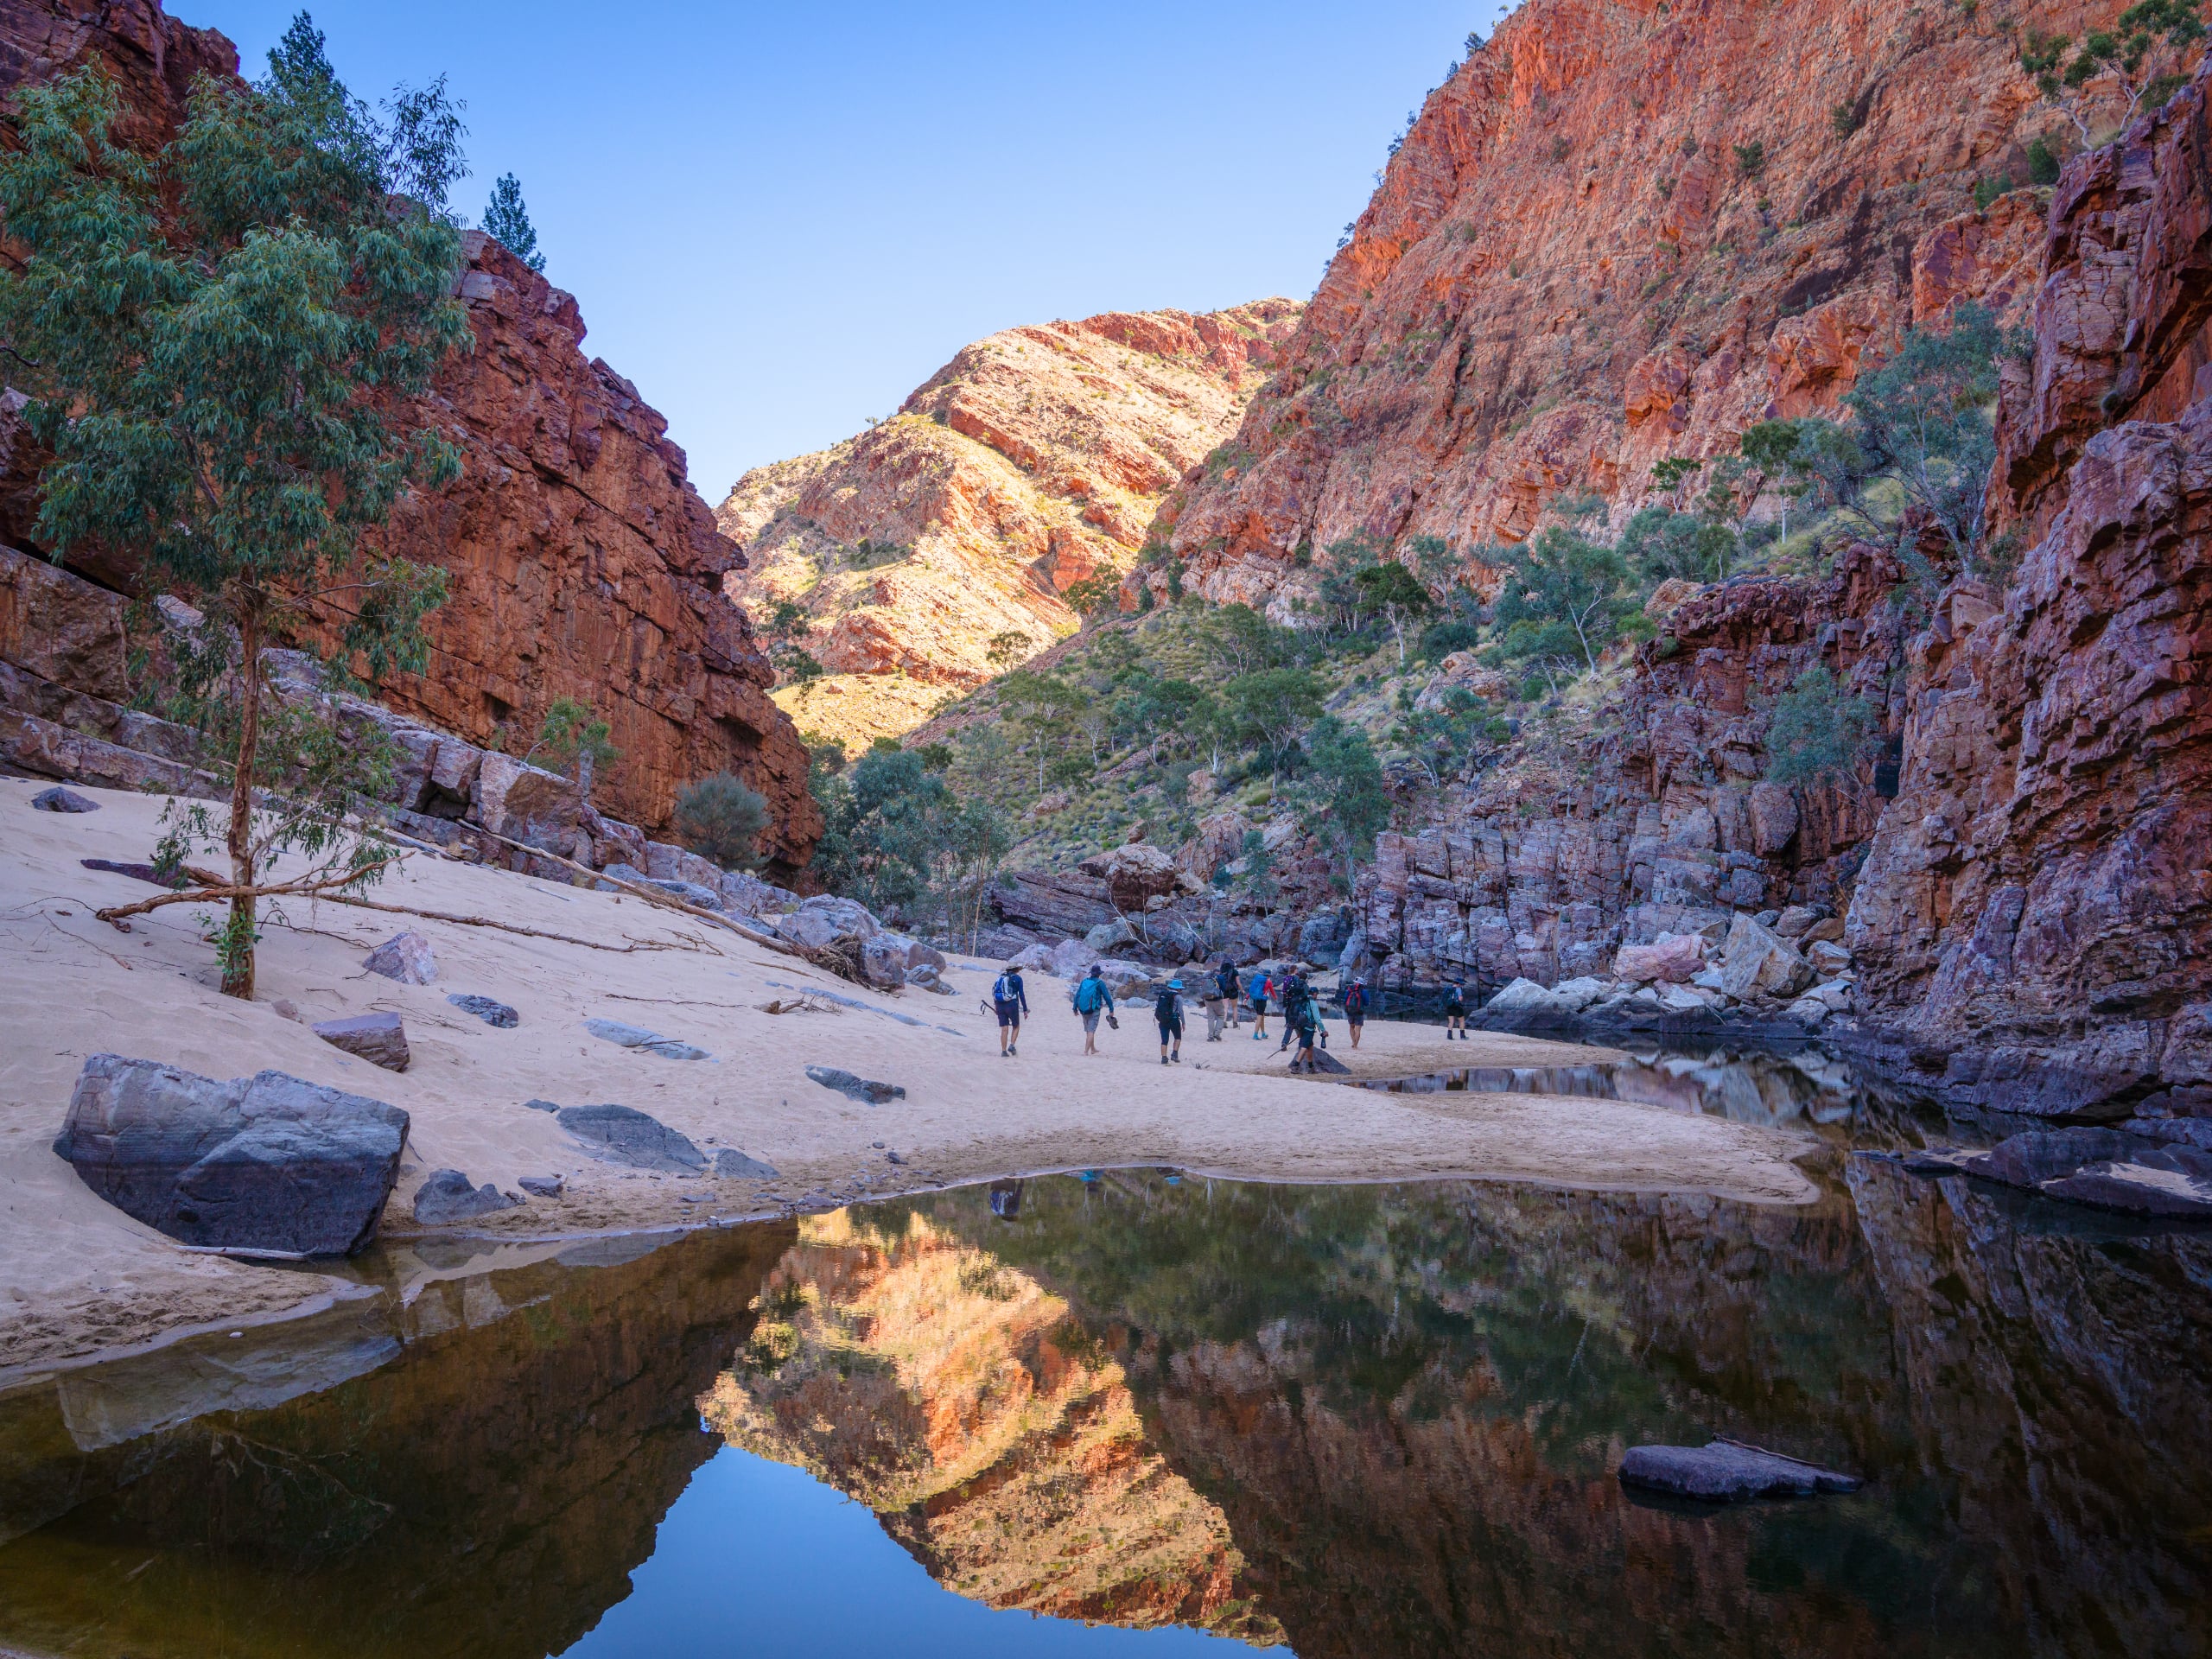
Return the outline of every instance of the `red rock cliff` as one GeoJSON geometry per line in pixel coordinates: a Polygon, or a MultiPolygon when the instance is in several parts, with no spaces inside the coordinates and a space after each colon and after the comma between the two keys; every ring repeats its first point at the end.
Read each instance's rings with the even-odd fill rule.
{"type": "Polygon", "coordinates": [[[1565,493],[1595,488],[1623,510],[1658,493],[1649,470],[1662,458],[1729,453],[1745,424],[1829,408],[1904,327],[1971,297],[2013,312],[2034,285],[2040,233],[2034,196],[2021,191],[1975,213],[1971,191],[1982,176],[2027,177],[2024,148],[2034,137],[2072,130],[2018,67],[2017,29],[2079,30],[2113,6],[2036,3],[2007,15],[1885,0],[1784,0],[1760,5],[1529,0],[1429,97],[1287,346],[1285,367],[1255,399],[1224,461],[1167,505],[1174,546],[1211,598],[1266,601],[1295,583],[1294,550],[1361,532],[1387,542],[1424,532],[1464,545],[1525,538],[1548,503],[1565,493]]]}
{"type": "MultiPolygon", "coordinates": [[[[391,550],[448,569],[453,597],[428,620],[435,656],[423,677],[397,676],[377,689],[385,702],[483,744],[500,734],[512,752],[528,747],[546,705],[560,696],[584,700],[607,721],[622,756],[597,791],[603,810],[658,833],[681,785],[721,768],[739,772],[772,803],[772,871],[787,876],[805,864],[821,823],[805,788],[806,756],[789,721],[766,696],[773,677],[741,611],[721,595],[722,576],[744,563],[688,480],[684,453],[666,437],[666,423],[617,372],[580,350],[586,330],[575,302],[486,238],[472,232],[461,289],[476,346],[442,371],[423,410],[462,448],[466,473],[454,487],[403,506],[383,537],[391,550]]],[[[218,33],[181,25],[149,0],[0,0],[0,94],[98,59],[118,76],[131,108],[129,136],[150,148],[173,131],[194,75],[236,73],[237,50],[218,33]]],[[[0,495],[0,537],[23,544],[33,505],[19,456],[0,495]]],[[[16,447],[11,423],[3,423],[0,465],[16,447]]]]}

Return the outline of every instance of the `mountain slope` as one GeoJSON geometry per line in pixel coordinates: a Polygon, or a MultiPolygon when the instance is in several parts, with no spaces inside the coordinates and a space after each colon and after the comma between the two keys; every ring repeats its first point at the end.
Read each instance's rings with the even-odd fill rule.
{"type": "Polygon", "coordinates": [[[753,470],[740,480],[716,514],[721,530],[744,550],[750,568],[730,574],[724,589],[764,622],[779,601],[803,607],[808,632],[797,641],[827,672],[811,683],[786,684],[776,696],[805,731],[860,741],[911,730],[947,697],[995,674],[991,642],[1007,633],[1025,637],[1001,661],[1026,657],[1077,626],[1066,594],[1087,578],[1117,579],[1141,547],[1158,503],[1232,432],[1301,309],[1275,298],[1214,313],[1118,313],[1008,330],[970,345],[906,399],[896,416],[830,449],[753,470]]]}

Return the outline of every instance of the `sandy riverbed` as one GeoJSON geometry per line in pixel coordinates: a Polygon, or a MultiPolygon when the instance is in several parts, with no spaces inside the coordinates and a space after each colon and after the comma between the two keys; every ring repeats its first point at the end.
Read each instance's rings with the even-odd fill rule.
{"type": "MultiPolygon", "coordinates": [[[[1286,1077],[1274,1045],[1240,1031],[1211,1046],[1196,1018],[1179,1066],[1162,1068],[1147,1012],[1130,1009],[1089,1059],[1061,981],[1031,975],[1032,1020],[1014,1060],[999,1058],[983,965],[956,966],[957,995],[868,992],[723,931],[641,903],[423,855],[375,896],[637,948],[623,953],[326,905],[290,906],[289,925],[266,927],[257,1002],[224,998],[191,906],[171,906],[118,933],[91,912],[153,892],[130,878],[82,869],[79,859],[145,860],[157,836],[158,799],[92,790],[103,810],[73,817],[31,810],[37,783],[0,779],[0,1378],[73,1356],[159,1340],[188,1328],[270,1317],[340,1288],[327,1274],[191,1255],[92,1196],[49,1147],[85,1057],[101,1051],[157,1059],[220,1078],[273,1068],[402,1105],[413,1117],[410,1146],[386,1230],[409,1231],[412,1190],[430,1170],[450,1166],[510,1190],[523,1174],[563,1173],[569,1191],[475,1224],[475,1231],[518,1238],[749,1216],[1020,1173],[1144,1163],[1260,1179],[1351,1180],[1474,1175],[1597,1189],[1700,1192],[1756,1203],[1806,1202],[1814,1187],[1790,1161],[1808,1143],[1782,1133],[1620,1101],[1504,1094],[1396,1095],[1286,1077]],[[615,1101],[651,1112],[709,1149],[734,1146],[778,1167],[775,1182],[639,1174],[592,1159],[528,1099],[569,1104],[615,1101]],[[304,1022],[386,1008],[403,1014],[414,1059],[405,1074],[386,1072],[323,1044],[304,1022]],[[402,986],[362,970],[366,950],[404,925],[432,939],[440,971],[433,986],[402,986]],[[586,1018],[619,1019],[709,1050],[712,1062],[671,1060],[588,1035],[586,1018]],[[869,1108],[810,1082],[809,1063],[904,1084],[906,1099],[869,1108]],[[769,1014],[758,1005],[812,987],[920,1020],[856,1009],[769,1014]],[[447,1003],[448,992],[480,992],[519,1010],[518,1027],[496,1030],[447,1003]]],[[[1437,1027],[1371,1022],[1357,1055],[1334,1027],[1330,1052],[1367,1076],[1604,1059],[1610,1052],[1492,1034],[1447,1044],[1437,1027]]]]}

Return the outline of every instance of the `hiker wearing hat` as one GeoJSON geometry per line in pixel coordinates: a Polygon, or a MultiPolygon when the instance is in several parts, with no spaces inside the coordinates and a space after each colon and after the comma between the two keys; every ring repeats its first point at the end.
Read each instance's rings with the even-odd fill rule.
{"type": "Polygon", "coordinates": [[[1002,1058],[1017,1057],[1017,1042],[1021,1016],[1028,1011],[1024,984],[1017,964],[1009,961],[993,985],[992,998],[1001,1037],[1002,1058]]]}
{"type": "Polygon", "coordinates": [[[1160,1035],[1161,1065],[1179,1064],[1179,1046],[1184,1027],[1180,995],[1184,988],[1182,980],[1176,978],[1170,980],[1156,992],[1154,1012],[1160,1035]]]}
{"type": "Polygon", "coordinates": [[[1278,1049],[1279,1053],[1287,1049],[1299,1031],[1299,1012],[1307,995],[1307,988],[1300,966],[1294,966],[1277,991],[1284,1021],[1284,1028],[1278,1049]]]}
{"type": "Polygon", "coordinates": [[[1115,1003],[1109,988],[1103,981],[1103,965],[1093,963],[1087,976],[1076,987],[1072,998],[1074,1011],[1082,1019],[1084,1033],[1084,1055],[1096,1057],[1096,1033],[1102,1016],[1111,1021],[1115,1003]]]}
{"type": "Polygon", "coordinates": [[[1344,989],[1342,1001],[1349,1028],[1352,1049],[1359,1048],[1367,1005],[1367,993],[1363,980],[1356,974],[1350,978],[1344,989]]]}

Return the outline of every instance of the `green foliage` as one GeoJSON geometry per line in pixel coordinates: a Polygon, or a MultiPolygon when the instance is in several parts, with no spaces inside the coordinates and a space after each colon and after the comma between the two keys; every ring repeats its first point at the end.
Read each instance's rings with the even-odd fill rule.
{"type": "Polygon", "coordinates": [[[571,772],[588,785],[590,772],[619,759],[620,751],[611,743],[608,722],[594,718],[589,704],[565,696],[555,699],[544,715],[536,741],[522,758],[525,763],[542,753],[562,771],[571,772]]]}
{"type": "Polygon", "coordinates": [[[1755,175],[1763,170],[1766,159],[1765,147],[1763,141],[1755,140],[1747,144],[1734,144],[1732,148],[1740,175],[1748,178],[1755,175]]]}
{"type": "Polygon", "coordinates": [[[456,477],[459,453],[433,427],[410,423],[405,402],[469,336],[454,289],[461,268],[460,236],[445,207],[463,131],[442,86],[397,89],[376,117],[338,83],[304,15],[286,33],[258,86],[196,81],[176,137],[151,157],[122,145],[116,83],[92,67],[16,94],[17,147],[0,159],[0,211],[23,258],[0,277],[0,331],[14,353],[10,378],[29,395],[24,421],[46,451],[37,531],[58,556],[93,546],[131,558],[149,588],[190,601],[201,620],[167,641],[166,710],[191,721],[209,741],[201,763],[230,786],[233,919],[222,926],[226,990],[251,995],[259,870],[279,850],[308,854],[322,887],[358,887],[389,861],[390,847],[346,816],[384,757],[374,741],[318,741],[339,715],[327,693],[272,708],[261,650],[334,616],[340,647],[330,690],[356,665],[374,677],[427,665],[421,617],[445,597],[443,573],[365,552],[360,537],[410,492],[456,477]],[[257,822],[249,807],[261,791],[282,800],[257,822]]]}
{"type": "Polygon", "coordinates": [[[1306,816],[1306,828],[1332,856],[1343,861],[1344,887],[1349,891],[1357,861],[1372,855],[1375,835],[1389,822],[1390,803],[1379,761],[1364,731],[1325,714],[1314,722],[1307,739],[1313,806],[1306,816]]]}
{"type": "Polygon", "coordinates": [[[1238,743],[1256,747],[1272,772],[1280,775],[1294,760],[1300,736],[1306,723],[1321,714],[1324,689],[1316,674],[1303,666],[1263,669],[1230,679],[1221,688],[1222,719],[1227,731],[1238,743]]]}
{"type": "Polygon", "coordinates": [[[1496,606],[1497,654],[1506,662],[1530,665],[1553,683],[1596,669],[1598,655],[1631,630],[1641,616],[1631,569],[1618,549],[1595,542],[1574,526],[1554,524],[1539,531],[1529,542],[1504,550],[1497,560],[1506,575],[1496,606]]]}
{"type": "MultiPolygon", "coordinates": [[[[2181,83],[2178,75],[2144,73],[2153,63],[2195,46],[2207,36],[2198,0],[2140,0],[2120,13],[2112,29],[2087,31],[2070,61],[2065,56],[2071,40],[2063,34],[2047,35],[2031,27],[2022,39],[2019,61],[2046,98],[2063,101],[2068,92],[2077,92],[2093,79],[2109,77],[2127,99],[2123,126],[2149,99],[2154,108],[2181,83]]],[[[2076,107],[2067,105],[2067,111],[2086,143],[2092,137],[2086,120],[2076,107]]]]}
{"type": "Polygon", "coordinates": [[[495,183],[480,227],[535,272],[543,272],[546,262],[527,212],[518,178],[512,173],[502,175],[495,183]]]}
{"type": "Polygon", "coordinates": [[[1360,569],[1352,579],[1361,606],[1383,618],[1395,636],[1401,670],[1405,663],[1405,623],[1433,611],[1435,603],[1423,584],[1402,563],[1389,562],[1360,569]]]}
{"type": "Polygon", "coordinates": [[[995,668],[1001,669],[1027,657],[1033,642],[1032,635],[1017,630],[1007,630],[994,634],[988,643],[986,652],[987,660],[995,668]]]}
{"type": "Polygon", "coordinates": [[[1975,183],[1972,194],[1977,211],[1986,212],[1994,202],[2012,188],[2010,181],[2002,177],[1984,177],[1975,183]]]}
{"type": "Polygon", "coordinates": [[[1767,734],[1768,760],[1767,779],[1787,785],[1817,782],[1846,772],[1862,757],[1876,728],[1876,711],[1865,698],[1845,696],[1833,673],[1825,666],[1815,666],[1801,675],[1791,690],[1776,699],[1767,734]]]}
{"type": "Polygon", "coordinates": [[[681,845],[728,870],[750,870],[760,864],[754,844],[769,819],[766,799],[729,772],[718,772],[685,787],[677,796],[672,820],[681,845]]]}
{"type": "Polygon", "coordinates": [[[1651,471],[1652,479],[1663,489],[1673,490],[1701,470],[1704,463],[1700,460],[1690,457],[1670,457],[1656,463],[1651,471]]]}
{"type": "Polygon", "coordinates": [[[973,777],[950,778],[931,768],[925,753],[874,747],[848,769],[839,747],[816,750],[809,784],[824,817],[825,832],[816,850],[812,868],[830,890],[858,899],[880,913],[898,910],[914,922],[937,921],[953,935],[973,938],[985,899],[1013,840],[1004,816],[976,787],[973,777]]]}
{"type": "Polygon", "coordinates": [[[1481,630],[1478,624],[1458,617],[1433,623],[1423,630],[1417,645],[1417,654],[1426,661],[1434,664],[1453,652],[1474,649],[1481,639],[1481,630]]]}
{"type": "Polygon", "coordinates": [[[1101,571],[1077,582],[1062,596],[1070,607],[1086,620],[1113,613],[1118,609],[1119,580],[1111,571],[1101,571]]]}
{"type": "Polygon", "coordinates": [[[1739,556],[1739,535],[1730,524],[1694,513],[1679,512],[1662,505],[1643,508],[1630,518],[1616,544],[1617,550],[1640,575],[1654,582],[1676,578],[1702,584],[1723,580],[1730,574],[1739,556]]]}
{"type": "Polygon", "coordinates": [[[1429,709],[1408,708],[1394,727],[1389,735],[1427,773],[1432,786],[1440,785],[1446,777],[1461,772],[1478,741],[1491,737],[1493,717],[1487,706],[1463,686],[1446,685],[1429,709]]]}
{"type": "Polygon", "coordinates": [[[1830,119],[1832,130],[1839,139],[1848,139],[1863,125],[1864,118],[1856,103],[1846,100],[1833,106],[1830,119]]]}
{"type": "Polygon", "coordinates": [[[2063,158],[2046,135],[2031,140],[2025,149],[2031,183],[2042,187],[2055,185],[2062,171],[2063,158]]]}

